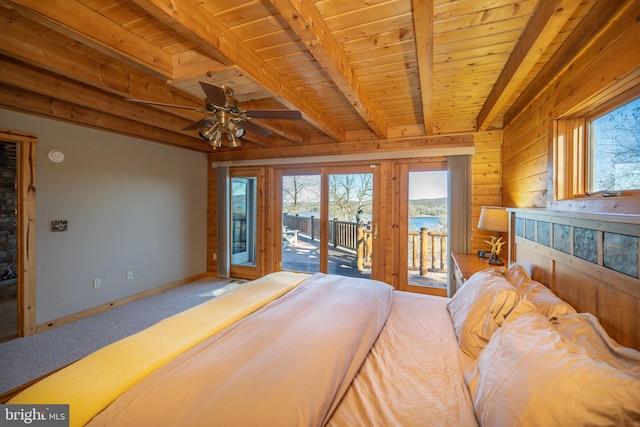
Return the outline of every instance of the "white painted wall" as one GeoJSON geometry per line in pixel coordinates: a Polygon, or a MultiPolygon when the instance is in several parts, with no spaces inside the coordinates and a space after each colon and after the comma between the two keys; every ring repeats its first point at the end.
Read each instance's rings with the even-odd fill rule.
{"type": "Polygon", "coordinates": [[[42,323],[205,272],[206,268],[207,158],[204,154],[0,109],[0,128],[37,134],[36,185],[36,206],[37,324],[42,323]],[[68,220],[68,232],[50,232],[51,220],[68,220]],[[61,150],[66,157],[63,163],[54,163],[47,158],[51,149],[61,150]],[[92,283],[94,278],[101,278],[101,287],[94,290],[92,283]],[[133,280],[126,280],[126,271],[133,271],[133,280]]]}

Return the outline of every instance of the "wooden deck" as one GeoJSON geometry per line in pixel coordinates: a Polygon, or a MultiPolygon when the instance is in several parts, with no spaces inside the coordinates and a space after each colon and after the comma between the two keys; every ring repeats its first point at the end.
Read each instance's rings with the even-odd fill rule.
{"type": "MultiPolygon", "coordinates": [[[[282,269],[289,270],[304,272],[316,272],[320,271],[320,243],[317,239],[313,240],[300,232],[297,239],[297,243],[289,243],[282,249],[282,269]]],[[[370,268],[366,268],[362,271],[357,269],[356,264],[356,256],[355,251],[330,246],[328,256],[328,273],[352,277],[371,278],[371,272],[370,268]]],[[[409,273],[409,284],[419,286],[442,288],[446,288],[447,284],[447,273],[429,273],[428,277],[423,277],[416,273],[409,273]]]]}

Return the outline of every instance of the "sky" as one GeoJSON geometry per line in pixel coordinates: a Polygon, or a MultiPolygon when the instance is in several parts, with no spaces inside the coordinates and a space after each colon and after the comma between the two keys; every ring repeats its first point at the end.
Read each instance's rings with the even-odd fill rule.
{"type": "Polygon", "coordinates": [[[419,172],[411,172],[409,179],[409,200],[424,199],[430,199],[447,197],[447,171],[421,171],[419,172]]]}
{"type": "MultiPolygon", "coordinates": [[[[424,199],[431,199],[447,197],[447,171],[417,171],[410,172],[409,183],[409,200],[424,199]]],[[[303,177],[306,187],[300,196],[299,201],[311,201],[318,200],[318,190],[320,183],[320,175],[311,175],[303,177]]]]}

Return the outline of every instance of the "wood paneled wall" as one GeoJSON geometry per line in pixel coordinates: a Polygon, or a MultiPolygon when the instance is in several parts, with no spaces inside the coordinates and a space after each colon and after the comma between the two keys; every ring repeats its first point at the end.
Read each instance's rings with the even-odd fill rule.
{"type": "Polygon", "coordinates": [[[640,14],[640,2],[629,1],[625,2],[598,2],[594,9],[534,80],[505,116],[503,151],[502,200],[504,207],[546,207],[548,201],[553,201],[552,148],[554,119],[585,113],[614,96],[640,82],[640,67],[638,63],[638,46],[640,42],[640,24],[637,18],[640,14]]]}
{"type": "Polygon", "coordinates": [[[502,166],[501,157],[502,131],[491,131],[489,132],[478,132],[474,137],[474,144],[476,148],[476,153],[473,157],[472,166],[472,210],[471,214],[472,234],[472,252],[474,253],[480,250],[487,250],[491,248],[486,242],[494,233],[477,229],[478,222],[482,206],[502,206],[501,193],[502,166]]]}

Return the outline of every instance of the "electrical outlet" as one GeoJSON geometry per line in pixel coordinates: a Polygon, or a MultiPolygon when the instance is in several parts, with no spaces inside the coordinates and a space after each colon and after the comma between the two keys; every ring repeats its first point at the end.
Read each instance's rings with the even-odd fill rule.
{"type": "Polygon", "coordinates": [[[92,284],[93,284],[93,288],[99,288],[101,285],[101,279],[99,278],[94,278],[92,284]]]}
{"type": "Polygon", "coordinates": [[[127,271],[126,274],[126,279],[128,280],[132,280],[133,278],[133,271],[127,271]]]}

